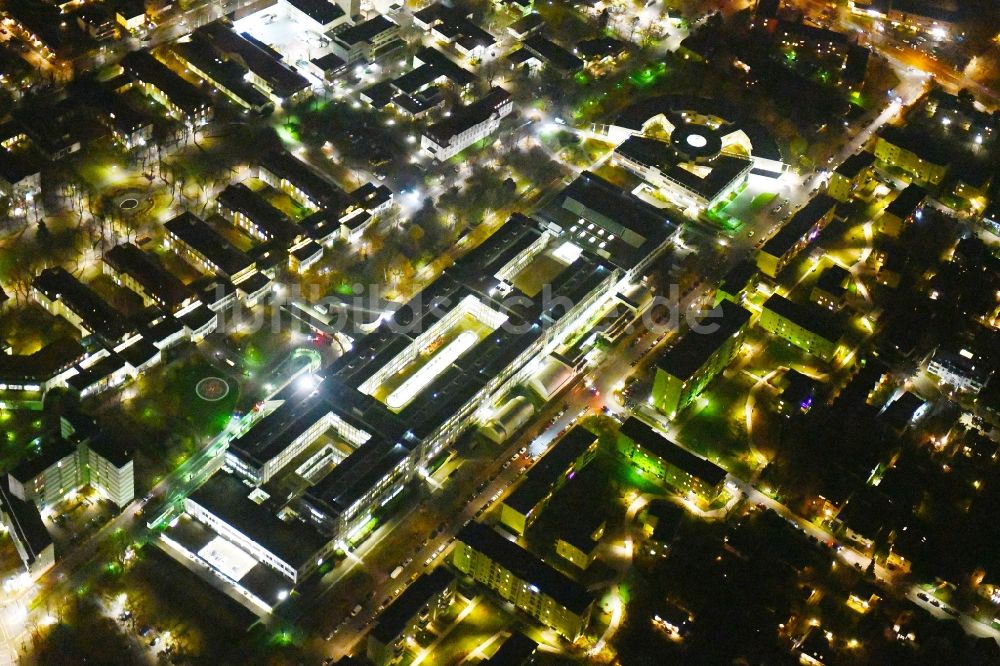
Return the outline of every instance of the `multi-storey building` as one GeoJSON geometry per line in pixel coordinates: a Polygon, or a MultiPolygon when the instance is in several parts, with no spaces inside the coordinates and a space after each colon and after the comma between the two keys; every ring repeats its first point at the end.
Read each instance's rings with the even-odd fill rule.
{"type": "Polygon", "coordinates": [[[165,269],[156,258],[144,252],[131,243],[125,243],[114,247],[104,253],[103,258],[105,273],[109,274],[118,285],[129,289],[140,296],[146,306],[156,305],[170,312],[174,312],[189,305],[194,302],[195,294],[174,275],[165,269]]]}
{"type": "Polygon", "coordinates": [[[255,558],[277,571],[293,583],[300,582],[322,564],[323,560],[331,554],[334,548],[333,542],[321,536],[309,526],[294,518],[282,520],[266,507],[259,504],[249,497],[251,489],[235,476],[221,472],[216,474],[185,500],[185,512],[255,558]]]}
{"type": "Polygon", "coordinates": [[[473,522],[465,526],[458,534],[451,561],[458,570],[484,585],[523,612],[570,641],[575,641],[585,629],[589,621],[594,601],[584,587],[484,524],[473,522]]]}
{"type": "Polygon", "coordinates": [[[387,666],[400,660],[405,654],[407,641],[413,638],[416,628],[434,623],[446,615],[453,601],[456,584],[453,574],[444,567],[440,567],[428,574],[423,574],[386,608],[379,616],[367,639],[366,655],[375,666],[387,666]]]}
{"type": "Polygon", "coordinates": [[[502,119],[511,113],[513,106],[513,101],[508,92],[502,88],[494,87],[484,96],[470,105],[452,109],[450,116],[426,128],[421,138],[421,148],[440,161],[447,160],[473,144],[489,136],[498,129],[502,119]]]}
{"type": "Polygon", "coordinates": [[[269,97],[274,104],[280,106],[287,100],[300,99],[309,94],[310,86],[308,79],[283,62],[281,55],[265,44],[255,39],[246,33],[238,34],[232,30],[231,25],[223,21],[217,21],[199,28],[195,33],[196,37],[203,39],[212,45],[218,52],[236,60],[247,70],[246,79],[269,97]]]}
{"type": "Polygon", "coordinates": [[[112,344],[119,342],[129,331],[123,316],[95,292],[61,267],[54,267],[43,270],[32,282],[32,293],[35,299],[42,307],[55,316],[61,316],[78,328],[84,336],[95,335],[112,344]]]}
{"type": "Polygon", "coordinates": [[[526,477],[516,489],[505,497],[501,505],[500,522],[518,535],[522,535],[543,510],[548,501],[564,482],[587,464],[597,452],[597,436],[580,426],[575,426],[572,430],[554,444],[544,457],[529,470],[526,477]]]}
{"type": "Polygon", "coordinates": [[[402,47],[403,43],[398,37],[399,33],[399,26],[389,18],[379,14],[365,21],[341,31],[334,36],[332,43],[333,52],[349,66],[359,62],[373,62],[383,55],[402,47]]]}
{"type": "Polygon", "coordinates": [[[778,294],[774,294],[764,304],[758,323],[765,330],[783,339],[826,362],[832,361],[837,355],[840,349],[843,332],[840,326],[834,319],[829,311],[813,304],[797,304],[778,294]]]}
{"type": "Polygon", "coordinates": [[[921,134],[917,134],[896,126],[884,127],[879,133],[874,150],[875,157],[885,165],[898,168],[910,174],[915,180],[925,184],[935,186],[941,184],[949,169],[950,157],[937,140],[921,134]]]}
{"type": "Polygon", "coordinates": [[[170,114],[190,125],[197,126],[211,121],[213,114],[213,108],[210,101],[193,85],[182,78],[157,59],[146,49],[128,53],[122,61],[126,74],[141,87],[145,94],[166,107],[170,114]]]}
{"type": "Polygon", "coordinates": [[[875,161],[875,155],[867,151],[862,151],[849,157],[836,167],[830,176],[827,186],[827,194],[840,202],[847,202],[852,198],[853,194],[865,185],[871,178],[875,161]]]}
{"type": "Polygon", "coordinates": [[[704,504],[709,504],[717,499],[725,488],[727,473],[718,465],[693,454],[667,439],[664,435],[636,417],[630,417],[622,424],[617,440],[617,452],[638,470],[659,483],[665,483],[681,491],[688,493],[704,504]]]}
{"type": "Polygon", "coordinates": [[[818,194],[794,214],[790,220],[760,248],[756,259],[758,267],[765,275],[774,278],[798,256],[805,248],[809,246],[826,226],[833,220],[836,211],[837,201],[826,194],[818,194]]]}
{"type": "Polygon", "coordinates": [[[11,493],[22,500],[35,503],[40,509],[57,503],[68,494],[81,486],[80,454],[77,447],[64,439],[59,438],[39,446],[37,452],[31,454],[8,473],[8,485],[11,493]]]}
{"type": "Polygon", "coordinates": [[[651,397],[654,406],[671,419],[692,402],[720,371],[725,369],[739,350],[750,318],[750,312],[725,299],[658,360],[651,397]]]}
{"type": "Polygon", "coordinates": [[[226,240],[202,220],[191,212],[187,211],[168,221],[164,226],[167,232],[167,246],[176,249],[182,256],[207,272],[216,272],[236,282],[251,275],[255,268],[253,260],[226,240]]]}

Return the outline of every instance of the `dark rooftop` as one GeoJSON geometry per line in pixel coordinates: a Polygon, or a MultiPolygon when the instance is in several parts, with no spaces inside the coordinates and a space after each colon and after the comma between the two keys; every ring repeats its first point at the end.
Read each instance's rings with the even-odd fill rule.
{"type": "Polygon", "coordinates": [[[251,266],[252,260],[244,253],[232,245],[201,219],[188,210],[164,224],[166,230],[204,256],[224,274],[230,276],[238,274],[251,266]]]}
{"type": "Polygon", "coordinates": [[[30,450],[27,456],[15,467],[10,472],[10,477],[22,483],[27,483],[53,465],[76,452],[76,447],[61,437],[55,437],[45,441],[37,450],[30,450]]]}
{"type": "Polygon", "coordinates": [[[197,32],[210,40],[216,48],[223,52],[238,55],[245,65],[255,74],[263,79],[278,97],[286,99],[310,86],[306,78],[281,62],[280,56],[276,56],[272,50],[248,36],[235,33],[232,28],[219,20],[199,28],[197,32]]]}
{"type": "Polygon", "coordinates": [[[833,265],[824,270],[816,282],[816,287],[821,290],[834,295],[840,295],[844,293],[846,289],[844,286],[845,281],[850,277],[850,272],[841,266],[833,265]]]}
{"type": "Polygon", "coordinates": [[[529,49],[543,59],[550,65],[563,72],[570,73],[578,71],[584,66],[583,61],[561,46],[539,34],[534,34],[523,42],[525,48],[529,49]]]}
{"type": "Polygon", "coordinates": [[[868,151],[861,151],[850,156],[835,168],[835,172],[845,178],[852,179],[863,170],[872,166],[875,162],[875,158],[874,154],[868,151]]]}
{"type": "Polygon", "coordinates": [[[507,29],[517,36],[527,34],[543,26],[545,22],[541,15],[533,12],[522,17],[509,26],[507,29]]]}
{"type": "Polygon", "coordinates": [[[926,133],[897,126],[890,125],[882,128],[877,134],[886,141],[904,150],[914,153],[922,159],[938,166],[948,165],[951,161],[951,155],[944,143],[933,137],[929,137],[926,133]]]}
{"type": "Polygon", "coordinates": [[[527,663],[538,647],[538,643],[520,631],[515,631],[500,647],[493,656],[481,663],[491,666],[522,666],[527,663]]]}
{"type": "Polygon", "coordinates": [[[635,417],[629,417],[622,425],[620,429],[621,434],[627,437],[655,456],[710,486],[716,486],[724,481],[726,475],[726,471],[714,463],[691,453],[672,442],[664,435],[654,429],[644,422],[635,417]]]}
{"type": "Polygon", "coordinates": [[[612,56],[616,56],[624,52],[626,48],[625,42],[609,37],[599,37],[601,38],[587,39],[583,40],[577,43],[575,50],[577,53],[585,58],[598,58],[612,56]]]}
{"type": "Polygon", "coordinates": [[[277,177],[288,181],[314,201],[318,202],[321,207],[333,209],[341,214],[354,203],[347,194],[337,186],[323,177],[310,166],[288,152],[279,150],[266,153],[261,160],[260,166],[273,174],[277,177]]]}
{"type": "Polygon", "coordinates": [[[559,196],[557,201],[562,209],[602,228],[615,236],[615,240],[608,244],[607,258],[617,264],[630,268],[646,257],[653,247],[660,245],[676,230],[677,224],[673,213],[657,208],[591,172],[584,170],[559,196]]]}
{"type": "Polygon", "coordinates": [[[23,382],[38,383],[50,379],[63,369],[67,368],[81,359],[86,352],[80,343],[71,338],[61,337],[29,355],[13,355],[0,353],[0,378],[6,383],[19,383],[23,382]]]}
{"type": "Polygon", "coordinates": [[[43,271],[32,281],[32,286],[53,301],[60,301],[70,310],[78,316],[89,331],[109,341],[119,340],[129,329],[122,314],[110,305],[95,292],[61,267],[53,267],[43,271]]]}
{"type": "Polygon", "coordinates": [[[287,217],[259,195],[242,183],[235,183],[228,186],[217,196],[217,203],[235,213],[240,213],[251,223],[266,240],[275,240],[280,244],[287,245],[294,241],[300,234],[299,230],[287,217]]]}
{"type": "Polygon", "coordinates": [[[749,311],[727,300],[722,300],[703,321],[704,327],[715,329],[710,332],[689,331],[669,350],[661,357],[657,364],[658,368],[684,382],[695,374],[726,341],[740,330],[749,320],[751,315],[749,311]]]}
{"type": "Polygon", "coordinates": [[[455,578],[446,567],[439,567],[427,574],[423,574],[386,608],[379,616],[371,635],[384,644],[390,644],[396,640],[404,629],[408,627],[412,619],[431,598],[445,590],[455,578]]]}
{"type": "Polygon", "coordinates": [[[336,4],[327,0],[287,0],[291,5],[322,25],[325,25],[345,15],[344,10],[336,4]]]}
{"type": "Polygon", "coordinates": [[[115,373],[125,369],[126,361],[118,354],[112,353],[66,380],[67,387],[81,393],[106,379],[115,373]]]}
{"type": "Polygon", "coordinates": [[[291,443],[309,429],[325,414],[331,410],[329,406],[319,395],[310,397],[290,399],[262,419],[246,432],[232,441],[229,446],[229,450],[257,466],[263,465],[286,449],[291,443]]]}
{"type": "Polygon", "coordinates": [[[668,143],[647,137],[631,136],[616,148],[617,153],[644,166],[656,168],[688,189],[710,200],[751,168],[750,159],[725,155],[717,155],[704,165],[710,169],[706,176],[700,176],[680,166],[680,163],[689,161],[668,143]]]}
{"type": "Polygon", "coordinates": [[[531,512],[575,462],[597,439],[596,435],[580,426],[576,426],[556,442],[544,456],[527,472],[526,477],[502,502],[524,515],[531,512]]]}
{"type": "Polygon", "coordinates": [[[425,132],[440,145],[448,145],[454,136],[458,135],[474,126],[484,122],[498,112],[499,108],[510,101],[510,94],[502,88],[494,87],[478,100],[471,104],[453,109],[450,117],[441,120],[426,128],[425,132]]]}
{"type": "Polygon", "coordinates": [[[17,539],[25,549],[29,566],[35,562],[45,548],[52,544],[52,540],[42,520],[38,510],[33,503],[20,500],[9,491],[9,476],[0,477],[0,509],[7,515],[17,539]]]}
{"type": "Polygon", "coordinates": [[[310,527],[303,523],[295,521],[283,521],[265,507],[257,504],[248,498],[251,489],[243,484],[237,477],[223,472],[218,472],[190,495],[189,499],[202,507],[242,534],[260,545],[296,569],[303,566],[326,546],[326,540],[310,527]]]}
{"type": "Polygon", "coordinates": [[[842,328],[834,316],[830,314],[828,310],[813,304],[798,304],[778,294],[773,294],[765,303],[763,307],[801,327],[825,338],[832,342],[836,342],[842,336],[842,328]]]}
{"type": "Polygon", "coordinates": [[[806,237],[820,219],[837,205],[837,201],[828,195],[822,193],[817,195],[795,213],[789,221],[772,237],[762,246],[762,251],[776,257],[782,257],[806,237]]]}
{"type": "Polygon", "coordinates": [[[748,285],[758,273],[758,269],[755,263],[749,260],[744,260],[737,264],[725,274],[720,284],[719,289],[729,294],[735,294],[745,289],[748,285]]]}
{"type": "Polygon", "coordinates": [[[928,194],[927,190],[914,183],[911,183],[886,207],[885,212],[903,220],[910,218],[925,201],[928,194]]]}
{"type": "Polygon", "coordinates": [[[127,274],[139,283],[143,289],[172,309],[179,306],[194,294],[174,275],[162,267],[158,260],[130,243],[125,243],[109,249],[103,256],[104,262],[117,272],[127,274]]]}
{"type": "Polygon", "coordinates": [[[485,555],[524,582],[538,587],[542,593],[547,595],[572,612],[581,614],[591,603],[591,596],[583,586],[552,567],[531,553],[505,538],[486,525],[476,522],[470,522],[456,535],[456,539],[485,555]]]}
{"type": "Polygon", "coordinates": [[[158,60],[148,50],[139,50],[127,54],[122,62],[126,72],[136,80],[153,85],[164,93],[168,99],[187,115],[191,116],[197,114],[210,105],[209,100],[193,85],[182,78],[176,73],[158,60]]]}
{"type": "Polygon", "coordinates": [[[375,37],[388,30],[398,25],[395,22],[384,16],[379,14],[367,20],[357,24],[338,33],[335,37],[336,41],[345,45],[350,46],[359,43],[368,43],[375,37]]]}

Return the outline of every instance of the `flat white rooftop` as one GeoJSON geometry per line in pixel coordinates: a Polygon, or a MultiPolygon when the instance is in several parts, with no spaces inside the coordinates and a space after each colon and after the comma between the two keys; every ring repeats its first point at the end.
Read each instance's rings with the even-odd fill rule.
{"type": "Polygon", "coordinates": [[[237,546],[221,537],[217,536],[198,552],[198,556],[222,574],[234,581],[239,581],[259,563],[255,558],[237,546]]]}

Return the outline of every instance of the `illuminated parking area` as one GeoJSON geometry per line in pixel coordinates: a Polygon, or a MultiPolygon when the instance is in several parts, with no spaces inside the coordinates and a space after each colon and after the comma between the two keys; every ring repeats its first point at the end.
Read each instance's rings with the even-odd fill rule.
{"type": "Polygon", "coordinates": [[[358,387],[360,391],[379,400],[396,413],[405,408],[452,365],[503,324],[508,319],[506,315],[488,306],[474,296],[467,296],[425,332],[416,337],[404,350],[358,387]]]}

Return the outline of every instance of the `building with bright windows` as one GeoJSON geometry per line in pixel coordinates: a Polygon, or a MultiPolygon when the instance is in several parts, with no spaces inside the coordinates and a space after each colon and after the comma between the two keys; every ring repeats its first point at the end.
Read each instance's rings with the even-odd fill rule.
{"type": "Polygon", "coordinates": [[[82,457],[84,461],[84,476],[88,483],[121,509],[133,501],[135,495],[134,474],[134,456],[128,451],[114,445],[104,438],[97,438],[85,443],[82,457]]]}
{"type": "Polygon", "coordinates": [[[31,575],[38,575],[54,563],[55,553],[51,538],[41,518],[41,511],[50,509],[85,486],[89,486],[121,510],[134,500],[133,449],[111,440],[101,433],[92,419],[74,410],[60,417],[60,433],[43,436],[23,460],[0,479],[0,509],[3,519],[26,568],[31,575]]]}
{"type": "Polygon", "coordinates": [[[867,151],[862,151],[849,157],[836,167],[831,174],[827,186],[827,194],[840,202],[846,202],[850,200],[855,192],[862,188],[872,177],[875,160],[875,155],[867,151]]]}
{"type": "Polygon", "coordinates": [[[164,224],[167,234],[167,246],[175,250],[194,265],[208,272],[218,273],[234,282],[238,282],[252,275],[256,268],[252,259],[225,239],[204,221],[188,210],[164,224]]]}
{"type": "Polygon", "coordinates": [[[915,180],[928,185],[937,186],[944,180],[950,166],[950,156],[937,139],[896,126],[888,126],[879,131],[874,151],[876,158],[885,165],[899,169],[907,173],[915,180]]]}
{"type": "Polygon", "coordinates": [[[357,204],[353,198],[310,166],[293,155],[285,151],[270,151],[261,157],[257,176],[267,184],[283,192],[303,205],[312,208],[329,210],[339,217],[357,204]]]}
{"type": "Polygon", "coordinates": [[[238,61],[247,70],[246,79],[264,93],[278,106],[287,100],[299,99],[309,94],[310,86],[308,79],[293,68],[284,63],[279,53],[246,33],[238,33],[233,30],[231,24],[223,21],[216,21],[198,29],[195,33],[196,38],[204,40],[224,56],[238,61]]]}
{"type": "Polygon", "coordinates": [[[332,46],[332,52],[340,58],[349,66],[361,62],[368,63],[373,62],[380,57],[401,47],[404,43],[398,39],[399,33],[399,25],[387,17],[380,14],[339,32],[333,37],[332,46]]]}
{"type": "Polygon", "coordinates": [[[256,560],[264,563],[294,583],[300,582],[313,571],[333,552],[334,544],[303,522],[293,517],[286,520],[281,519],[266,507],[256,502],[250,497],[252,489],[236,477],[220,471],[184,500],[186,514],[214,530],[217,534],[252,556],[256,560]]]}
{"type": "Polygon", "coordinates": [[[261,196],[242,183],[234,183],[226,187],[216,198],[217,210],[220,215],[258,241],[274,241],[280,248],[287,248],[301,238],[303,231],[261,196]]]}
{"type": "Polygon", "coordinates": [[[691,155],[704,159],[718,154],[751,160],[753,173],[776,179],[787,168],[777,143],[768,131],[737,106],[721,100],[681,95],[666,95],[645,99],[625,109],[613,123],[595,129],[607,134],[610,142],[621,143],[631,136],[668,135],[672,145],[691,155]]]}
{"type": "Polygon", "coordinates": [[[960,349],[956,352],[949,349],[938,348],[927,362],[927,373],[941,384],[951,387],[956,391],[969,393],[974,396],[980,393],[989,381],[992,371],[987,360],[980,355],[967,349],[960,349]]]}
{"type": "Polygon", "coordinates": [[[534,359],[544,358],[613,297],[623,277],[620,270],[563,237],[543,229],[536,221],[516,214],[489,239],[474,249],[403,307],[385,316],[380,327],[357,342],[353,351],[332,364],[328,371],[351,405],[380,423],[409,433],[413,441],[419,441],[419,464],[426,464],[455,441],[462,431],[493,416],[492,404],[517,382],[527,380],[537,369],[534,359]]]}
{"type": "Polygon", "coordinates": [[[8,485],[11,493],[23,501],[34,502],[40,509],[57,503],[81,485],[80,455],[77,447],[61,437],[38,445],[36,452],[32,453],[8,473],[8,485]]]}
{"type": "MultiPolygon", "coordinates": [[[[224,455],[224,466],[249,487],[257,488],[272,514],[294,514],[343,549],[359,541],[390,514],[416,474],[426,468],[468,429],[493,417],[495,405],[517,384],[536,375],[538,359],[545,358],[573,332],[597,316],[620,287],[622,272],[525,216],[516,216],[397,311],[385,311],[352,348],[328,367],[300,377],[245,417],[224,455]],[[271,496],[272,488],[295,489],[271,496]]],[[[573,460],[596,447],[594,435],[590,434],[573,460]]]]}
{"type": "Polygon", "coordinates": [[[580,426],[576,426],[551,446],[549,451],[526,473],[525,478],[516,489],[503,499],[500,512],[500,523],[518,535],[522,535],[543,510],[549,499],[569,479],[592,460],[597,451],[597,436],[580,426]]]}
{"type": "Polygon", "coordinates": [[[508,92],[502,88],[494,87],[480,99],[468,105],[452,109],[449,116],[427,127],[421,137],[421,148],[439,161],[447,160],[470,146],[494,133],[498,128],[503,118],[510,114],[513,108],[513,102],[508,92]]]}
{"type": "Polygon", "coordinates": [[[523,612],[570,641],[575,641],[588,625],[594,601],[583,586],[485,525],[472,521],[458,533],[451,563],[460,571],[491,590],[523,612]]]}
{"type": "Polygon", "coordinates": [[[171,115],[193,126],[201,125],[211,121],[213,116],[213,108],[210,100],[196,87],[181,77],[157,59],[147,50],[133,51],[126,55],[122,63],[126,73],[143,91],[146,95],[154,99],[166,108],[171,115]]]}
{"type": "Polygon", "coordinates": [[[554,206],[547,207],[543,213],[548,230],[562,234],[567,241],[590,252],[624,272],[625,279],[631,282],[641,279],[653,262],[675,239],[684,220],[676,213],[664,208],[658,208],[592,172],[584,171],[557,196],[554,206]]]}
{"type": "Polygon", "coordinates": [[[775,293],[764,304],[758,323],[763,329],[783,339],[826,362],[832,361],[840,350],[843,333],[842,328],[829,311],[814,304],[797,304],[775,293]]]}
{"type": "Polygon", "coordinates": [[[651,397],[653,406],[671,419],[687,407],[721,371],[725,369],[740,349],[750,317],[750,312],[728,300],[723,300],[694,328],[688,332],[657,361],[651,397]]]}
{"type": "Polygon", "coordinates": [[[806,248],[812,243],[821,232],[834,218],[838,201],[826,194],[818,194],[794,214],[791,218],[776,234],[766,241],[757,254],[757,264],[762,273],[774,279],[806,248]]]}
{"type": "Polygon", "coordinates": [[[61,316],[79,329],[84,337],[94,334],[110,344],[118,343],[128,332],[128,326],[123,315],[106,301],[92,289],[60,266],[43,270],[32,282],[32,296],[46,311],[55,316],[61,316]]]}
{"type": "Polygon", "coordinates": [[[615,149],[615,162],[638,175],[665,195],[671,202],[682,208],[708,209],[729,198],[745,183],[752,168],[752,162],[748,157],[722,153],[721,139],[704,130],[676,129],[669,143],[659,139],[641,136],[631,136],[615,149]]]}
{"type": "Polygon", "coordinates": [[[582,570],[586,570],[596,558],[599,545],[605,531],[606,523],[602,517],[594,514],[577,516],[574,520],[559,526],[554,542],[555,550],[558,555],[582,570]]]}
{"type": "Polygon", "coordinates": [[[621,426],[617,440],[617,453],[641,473],[657,482],[671,486],[681,492],[688,493],[700,502],[707,505],[716,500],[724,490],[727,477],[727,472],[714,463],[694,455],[671,441],[662,433],[635,417],[630,417],[621,426]]]}
{"type": "Polygon", "coordinates": [[[271,113],[274,109],[274,104],[271,99],[247,80],[248,71],[234,59],[224,57],[212,46],[203,33],[197,32],[192,35],[191,40],[174,42],[171,47],[173,55],[190,71],[203,80],[208,82],[242,109],[260,114],[271,113]]]}
{"type": "Polygon", "coordinates": [[[101,432],[93,419],[78,412],[72,411],[60,417],[60,433],[63,438],[77,444],[81,469],[80,478],[81,484],[88,485],[119,508],[122,509],[133,501],[135,496],[134,471],[135,449],[119,441],[115,441],[101,432]]]}
{"type": "Polygon", "coordinates": [[[146,253],[131,243],[123,243],[112,248],[103,254],[104,270],[118,285],[127,288],[142,297],[145,306],[156,305],[170,312],[174,312],[192,304],[195,298],[194,292],[187,287],[174,275],[165,269],[155,257],[146,253]]]}
{"type": "Polygon", "coordinates": [[[377,666],[387,666],[396,662],[405,656],[407,644],[418,629],[431,625],[446,616],[453,602],[456,583],[453,573],[446,568],[440,567],[427,574],[423,574],[407,588],[379,615],[375,625],[367,636],[366,657],[377,666]]]}
{"type": "Polygon", "coordinates": [[[911,224],[922,215],[922,209],[928,195],[927,190],[912,182],[886,207],[878,222],[879,230],[886,235],[896,238],[900,236],[905,226],[911,224]]]}

